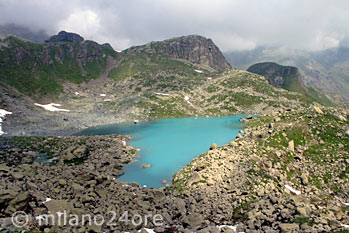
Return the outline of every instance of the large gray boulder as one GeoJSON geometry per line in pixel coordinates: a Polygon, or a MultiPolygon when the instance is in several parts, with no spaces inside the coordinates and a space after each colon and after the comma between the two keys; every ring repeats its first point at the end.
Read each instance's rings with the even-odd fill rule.
{"type": "Polygon", "coordinates": [[[56,213],[60,211],[63,212],[65,209],[67,212],[68,206],[68,201],[66,200],[51,200],[45,203],[44,204],[47,209],[50,213],[56,213]]]}
{"type": "Polygon", "coordinates": [[[207,224],[206,223],[202,216],[203,215],[197,214],[189,214],[189,215],[184,217],[183,222],[184,226],[191,229],[196,230],[204,228],[207,224]]]}
{"type": "Polygon", "coordinates": [[[202,178],[198,172],[193,172],[192,176],[191,177],[188,181],[188,186],[192,186],[191,185],[199,182],[203,179],[202,178]]]}
{"type": "Polygon", "coordinates": [[[298,232],[299,228],[299,225],[294,223],[283,223],[285,224],[280,224],[281,232],[298,232]]]}
{"type": "Polygon", "coordinates": [[[10,215],[20,210],[24,210],[25,208],[28,204],[29,195],[28,192],[23,192],[16,196],[16,198],[12,199],[9,203],[8,207],[6,208],[5,213],[10,215]]]}

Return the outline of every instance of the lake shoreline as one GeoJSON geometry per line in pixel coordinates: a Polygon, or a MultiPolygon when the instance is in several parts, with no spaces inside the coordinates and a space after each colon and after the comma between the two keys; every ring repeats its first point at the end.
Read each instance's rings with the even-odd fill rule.
{"type": "MultiPolygon", "coordinates": [[[[10,110],[13,114],[5,116],[2,123],[2,127],[5,134],[1,135],[0,137],[15,136],[72,136],[82,131],[92,127],[96,127],[127,122],[133,122],[137,120],[140,122],[147,122],[166,118],[157,117],[155,118],[149,118],[139,117],[141,118],[130,117],[124,114],[118,115],[118,116],[104,112],[97,112],[93,113],[83,110],[80,112],[53,112],[41,111],[39,112],[33,109],[26,109],[23,112],[23,107],[18,102],[19,106],[13,105],[10,110]]],[[[171,119],[176,118],[201,117],[218,117],[215,115],[184,115],[182,116],[170,117],[171,119]]],[[[246,114],[245,111],[239,111],[233,114],[235,115],[246,114]]],[[[221,115],[222,117],[232,115],[231,114],[221,115]]],[[[251,110],[250,113],[253,113],[257,111],[251,110]]]]}
{"type": "Polygon", "coordinates": [[[97,135],[120,134],[129,135],[133,138],[128,144],[140,150],[138,159],[125,167],[125,174],[118,178],[126,182],[136,182],[143,186],[159,188],[166,184],[170,184],[173,175],[180,169],[184,167],[194,158],[208,150],[213,143],[222,146],[230,142],[246,126],[239,120],[248,114],[237,115],[216,117],[197,117],[175,118],[160,119],[152,121],[142,122],[135,124],[131,122],[96,127],[88,129],[77,135],[97,135]]]}

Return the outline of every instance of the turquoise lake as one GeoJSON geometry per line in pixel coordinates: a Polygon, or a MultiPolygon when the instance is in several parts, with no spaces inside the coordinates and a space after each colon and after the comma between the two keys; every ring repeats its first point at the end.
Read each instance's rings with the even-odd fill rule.
{"type": "Polygon", "coordinates": [[[218,117],[178,118],[170,119],[164,119],[139,123],[135,124],[131,122],[97,127],[88,129],[80,133],[80,135],[90,135],[125,134],[130,135],[133,139],[127,144],[142,150],[136,153],[140,156],[124,167],[125,174],[119,177],[120,181],[131,182],[136,182],[140,184],[149,187],[159,188],[165,185],[160,183],[163,179],[170,183],[174,174],[184,167],[194,158],[203,153],[208,151],[211,144],[215,143],[219,146],[225,145],[234,139],[240,130],[244,128],[244,124],[239,121],[241,117],[246,117],[246,115],[234,115],[236,116],[218,117]],[[151,164],[151,168],[141,168],[141,164],[151,164]]]}

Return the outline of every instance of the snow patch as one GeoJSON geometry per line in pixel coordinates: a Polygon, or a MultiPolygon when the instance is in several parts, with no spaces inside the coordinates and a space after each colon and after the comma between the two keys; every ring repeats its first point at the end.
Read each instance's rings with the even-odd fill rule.
{"type": "Polygon", "coordinates": [[[212,78],[210,77],[208,77],[207,80],[212,80],[212,78]]]}
{"type": "Polygon", "coordinates": [[[106,97],[106,94],[100,94],[101,97],[106,97]]]}
{"type": "Polygon", "coordinates": [[[3,109],[0,109],[0,117],[4,117],[5,115],[12,114],[12,112],[7,111],[3,109]]]}
{"type": "Polygon", "coordinates": [[[46,200],[41,203],[45,203],[48,202],[52,200],[51,198],[46,198],[46,200]]]}
{"type": "Polygon", "coordinates": [[[60,158],[56,157],[54,157],[49,159],[45,162],[43,163],[50,163],[58,160],[60,158]]]}
{"type": "Polygon", "coordinates": [[[191,99],[187,96],[185,96],[184,99],[188,104],[192,105],[190,101],[188,100],[191,99]]]}
{"type": "Polygon", "coordinates": [[[220,226],[216,226],[220,229],[221,229],[225,227],[226,227],[235,231],[237,230],[237,226],[225,225],[218,225],[220,226]]]}
{"type": "MultiPolygon", "coordinates": [[[[237,232],[237,226],[239,225],[233,225],[235,226],[229,225],[219,225],[217,226],[220,230],[225,227],[226,227],[233,230],[233,231],[237,232]]],[[[245,233],[243,232],[238,232],[241,233],[245,233]]]]}
{"type": "Polygon", "coordinates": [[[203,71],[199,70],[193,70],[198,73],[203,73],[203,71]]]}
{"type": "Polygon", "coordinates": [[[68,112],[71,110],[56,108],[62,106],[59,104],[52,103],[44,105],[36,103],[35,104],[35,105],[43,108],[46,110],[54,112],[56,111],[60,112],[59,111],[64,112],[68,112]]]}
{"type": "MultiPolygon", "coordinates": [[[[145,228],[144,229],[149,233],[155,233],[155,231],[153,229],[145,228]]],[[[141,232],[141,230],[138,230],[138,232],[141,232]]]]}
{"type": "Polygon", "coordinates": [[[113,100],[111,99],[105,99],[104,102],[111,102],[113,100]]]}
{"type": "Polygon", "coordinates": [[[6,133],[2,131],[2,121],[3,121],[2,119],[7,115],[12,114],[12,112],[7,111],[3,109],[0,109],[0,135],[2,135],[6,133]]]}
{"type": "Polygon", "coordinates": [[[343,226],[345,228],[349,228],[349,225],[343,224],[340,225],[343,226]]]}
{"type": "Polygon", "coordinates": [[[78,95],[80,95],[80,93],[78,92],[73,93],[77,96],[78,95]]]}
{"type": "Polygon", "coordinates": [[[288,185],[285,185],[285,189],[286,188],[292,192],[297,195],[300,195],[301,193],[301,192],[295,189],[288,185]]]}
{"type": "Polygon", "coordinates": [[[156,92],[154,93],[157,95],[169,96],[169,94],[162,93],[156,92]]]}

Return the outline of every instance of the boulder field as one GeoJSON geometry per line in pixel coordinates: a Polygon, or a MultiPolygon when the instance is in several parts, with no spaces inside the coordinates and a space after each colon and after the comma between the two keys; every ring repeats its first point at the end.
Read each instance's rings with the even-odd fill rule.
{"type": "Polygon", "coordinates": [[[237,139],[222,147],[212,146],[209,151],[195,158],[192,162],[175,174],[171,185],[165,188],[157,189],[141,187],[136,183],[122,183],[116,177],[123,173],[122,167],[136,158],[136,149],[126,145],[129,137],[120,135],[55,137],[0,137],[0,188],[0,226],[10,231],[16,229],[11,220],[11,215],[17,211],[23,211],[29,215],[26,230],[49,232],[145,232],[150,228],[157,232],[236,232],[327,232],[343,230],[349,225],[348,208],[349,197],[348,174],[349,161],[348,148],[349,135],[348,131],[347,112],[339,109],[318,107],[296,109],[280,109],[262,113],[255,118],[244,119],[247,127],[237,139]],[[95,224],[89,225],[39,224],[37,216],[64,211],[68,214],[102,216],[115,224],[95,224]],[[134,216],[150,216],[148,220],[133,221],[125,222],[125,212],[130,220],[134,216]],[[156,215],[162,217],[159,225],[153,219],[156,215]],[[45,160],[40,159],[45,154],[45,160]]]}

